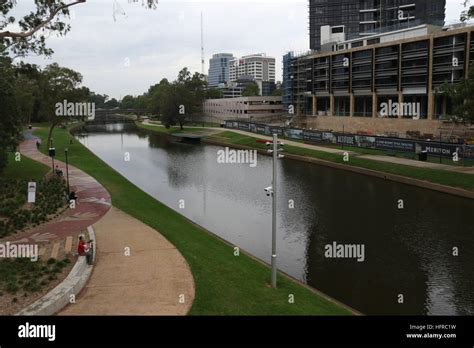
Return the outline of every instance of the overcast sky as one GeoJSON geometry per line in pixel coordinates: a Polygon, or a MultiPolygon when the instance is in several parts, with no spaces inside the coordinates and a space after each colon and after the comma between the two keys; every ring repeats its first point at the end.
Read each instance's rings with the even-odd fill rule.
{"type": "MultiPolygon", "coordinates": [[[[55,62],[81,72],[84,77],[84,84],[95,92],[119,98],[128,94],[137,95],[146,92],[150,86],[159,82],[162,78],[175,79],[178,71],[185,66],[192,71],[201,71],[200,58],[201,54],[200,15],[202,10],[204,17],[206,75],[210,58],[214,53],[227,52],[239,56],[255,53],[265,53],[276,58],[277,80],[281,80],[282,56],[287,51],[305,51],[309,49],[308,18],[307,0],[160,0],[157,10],[147,10],[140,5],[129,0],[89,0],[85,3],[72,7],[71,32],[65,37],[50,36],[46,44],[55,51],[51,60],[40,57],[28,58],[29,61],[43,66],[55,62]],[[120,15],[122,8],[126,15],[120,15]],[[114,21],[114,7],[116,15],[114,21]]],[[[462,9],[462,0],[447,0],[446,22],[456,22],[462,9]]],[[[23,14],[32,7],[33,0],[20,0],[15,14],[23,14]]]]}

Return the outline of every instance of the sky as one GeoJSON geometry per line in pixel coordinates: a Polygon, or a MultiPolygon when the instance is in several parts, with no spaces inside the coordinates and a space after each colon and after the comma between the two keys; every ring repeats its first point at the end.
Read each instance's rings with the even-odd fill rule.
{"type": "MultiPolygon", "coordinates": [[[[89,0],[85,3],[71,7],[71,18],[66,20],[71,24],[71,31],[64,37],[50,36],[46,44],[55,51],[51,59],[40,57],[28,57],[26,61],[44,66],[54,62],[80,72],[83,76],[83,84],[96,92],[120,99],[127,95],[141,95],[163,78],[174,80],[180,68],[187,67],[193,72],[201,72],[201,11],[204,19],[205,74],[212,54],[226,52],[238,57],[256,53],[265,53],[276,58],[277,80],[281,80],[282,64],[282,55],[289,51],[303,52],[309,50],[308,0],[160,0],[156,10],[150,10],[141,6],[141,1],[121,0],[89,0]]],[[[446,19],[448,23],[457,21],[462,10],[463,0],[447,0],[446,19]]],[[[23,15],[33,8],[33,0],[20,0],[13,15],[23,15]]]]}

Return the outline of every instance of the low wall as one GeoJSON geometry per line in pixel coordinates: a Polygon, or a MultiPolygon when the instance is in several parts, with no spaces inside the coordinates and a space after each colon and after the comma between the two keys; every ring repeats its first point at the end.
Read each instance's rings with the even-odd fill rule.
{"type": "Polygon", "coordinates": [[[353,117],[320,116],[314,117],[303,117],[296,120],[299,126],[321,130],[330,130],[342,132],[343,128],[345,132],[352,133],[356,133],[360,131],[369,132],[375,134],[383,134],[387,132],[404,134],[408,131],[418,131],[423,134],[429,134],[438,135],[441,128],[445,133],[448,129],[465,130],[469,129],[464,125],[456,125],[452,123],[447,123],[437,120],[424,120],[402,119],[378,118],[353,117]]]}

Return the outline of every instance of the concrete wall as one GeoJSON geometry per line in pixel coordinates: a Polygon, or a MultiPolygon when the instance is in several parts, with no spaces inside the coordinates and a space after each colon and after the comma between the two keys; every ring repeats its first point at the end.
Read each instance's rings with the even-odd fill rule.
{"type": "Polygon", "coordinates": [[[376,134],[384,134],[388,132],[395,133],[404,134],[408,131],[418,131],[423,134],[431,134],[438,135],[441,127],[445,133],[446,129],[465,129],[465,125],[455,125],[451,123],[444,123],[438,120],[424,120],[402,119],[378,118],[352,117],[341,117],[321,116],[319,117],[306,117],[298,118],[297,122],[299,126],[321,130],[327,130],[342,131],[344,126],[344,131],[350,133],[356,133],[360,131],[376,134]]]}

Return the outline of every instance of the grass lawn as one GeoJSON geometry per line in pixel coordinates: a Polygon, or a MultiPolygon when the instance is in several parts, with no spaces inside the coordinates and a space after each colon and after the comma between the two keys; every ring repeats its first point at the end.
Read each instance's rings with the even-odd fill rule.
{"type": "MultiPolygon", "coordinates": [[[[133,216],[159,231],[178,248],[190,265],[196,284],[196,296],[190,315],[347,315],[352,313],[340,306],[329,301],[298,283],[280,275],[278,289],[274,290],[269,287],[270,277],[270,268],[242,253],[235,258],[233,247],[215,237],[142,191],[98,158],[76,140],[72,144],[68,143],[72,137],[68,131],[59,129],[54,131],[54,141],[59,160],[64,160],[64,147],[69,148],[69,162],[97,179],[111,194],[114,206],[133,216]],[[295,303],[289,303],[289,294],[295,295],[295,303]]],[[[47,136],[47,129],[41,129],[34,133],[44,140],[47,136]]],[[[155,131],[161,127],[152,127],[155,131]]]]}
{"type": "MultiPolygon", "coordinates": [[[[450,172],[442,170],[438,170],[419,168],[410,166],[374,161],[353,156],[351,157],[349,162],[344,162],[341,155],[335,154],[288,145],[284,145],[285,152],[291,154],[312,157],[333,162],[360,167],[413,178],[450,186],[462,188],[468,190],[474,190],[474,175],[461,173],[450,172]]],[[[267,149],[266,145],[261,143],[257,143],[255,137],[229,131],[225,131],[209,137],[209,139],[225,144],[247,146],[260,149],[267,149]]]]}
{"type": "Polygon", "coordinates": [[[9,179],[37,180],[42,179],[50,169],[50,168],[43,164],[35,161],[25,156],[21,156],[20,161],[15,161],[15,154],[11,153],[8,156],[8,163],[2,176],[3,177],[9,179]]]}

